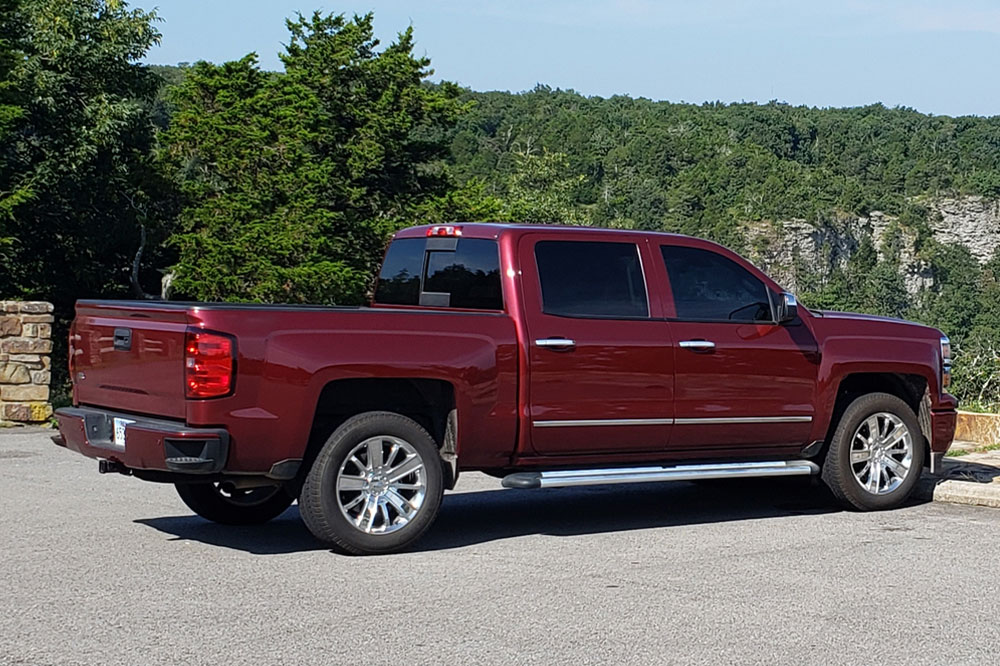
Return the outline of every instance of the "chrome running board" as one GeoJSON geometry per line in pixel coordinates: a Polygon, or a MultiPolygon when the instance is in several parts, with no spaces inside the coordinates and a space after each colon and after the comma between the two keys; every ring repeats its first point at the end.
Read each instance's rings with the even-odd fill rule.
{"type": "Polygon", "coordinates": [[[512,473],[502,479],[502,487],[522,489],[668,481],[686,481],[708,479],[754,477],[771,477],[817,475],[820,470],[819,465],[807,460],[722,463],[644,467],[566,470],[512,473]]]}

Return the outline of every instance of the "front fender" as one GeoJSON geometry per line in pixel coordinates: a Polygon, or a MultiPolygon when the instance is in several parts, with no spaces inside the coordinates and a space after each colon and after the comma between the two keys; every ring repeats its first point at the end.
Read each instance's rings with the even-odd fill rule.
{"type": "Polygon", "coordinates": [[[940,365],[937,348],[933,342],[921,339],[882,339],[863,336],[846,336],[825,340],[823,347],[823,353],[817,385],[817,411],[813,435],[814,439],[826,439],[834,414],[839,387],[846,378],[855,374],[878,374],[917,375],[925,380],[931,397],[932,409],[942,408],[946,399],[941,393],[940,365]]]}

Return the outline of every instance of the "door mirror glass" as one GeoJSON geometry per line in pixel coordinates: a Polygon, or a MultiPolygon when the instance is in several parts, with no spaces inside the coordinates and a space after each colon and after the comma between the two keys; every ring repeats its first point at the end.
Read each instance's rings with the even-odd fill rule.
{"type": "Polygon", "coordinates": [[[785,292],[779,296],[778,311],[778,319],[779,323],[787,323],[797,319],[797,301],[795,295],[785,292]]]}

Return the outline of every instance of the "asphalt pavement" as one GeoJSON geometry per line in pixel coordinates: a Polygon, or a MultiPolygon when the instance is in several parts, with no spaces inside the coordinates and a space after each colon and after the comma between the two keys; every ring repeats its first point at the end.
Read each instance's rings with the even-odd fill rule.
{"type": "Polygon", "coordinates": [[[220,527],[190,515],[171,487],[97,472],[97,463],[51,444],[44,430],[0,430],[0,664],[228,664],[586,664],[727,663],[782,664],[996,664],[1000,656],[1000,509],[919,502],[893,512],[869,514],[842,512],[822,492],[803,481],[686,483],[514,491],[483,475],[466,475],[446,498],[436,525],[413,552],[373,558],[343,557],[320,547],[304,528],[294,506],[275,522],[256,528],[220,527]]]}

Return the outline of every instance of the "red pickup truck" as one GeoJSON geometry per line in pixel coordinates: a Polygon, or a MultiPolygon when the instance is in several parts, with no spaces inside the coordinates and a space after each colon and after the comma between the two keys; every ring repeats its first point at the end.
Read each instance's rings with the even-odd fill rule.
{"type": "Polygon", "coordinates": [[[953,438],[957,401],[946,392],[950,375],[950,342],[936,329],[888,318],[807,310],[748,262],[715,243],[678,235],[586,228],[482,224],[409,228],[397,233],[388,248],[371,308],[160,302],[80,301],[69,339],[74,406],[58,410],[58,443],[100,461],[100,470],[175,484],[181,498],[196,514],[224,524],[262,523],[282,513],[296,498],[304,521],[317,538],[347,553],[386,553],[406,547],[427,530],[460,471],[475,470],[499,477],[506,488],[525,488],[756,476],[820,475],[837,499],[858,510],[894,508],[908,497],[924,467],[938,467],[953,438]]]}

